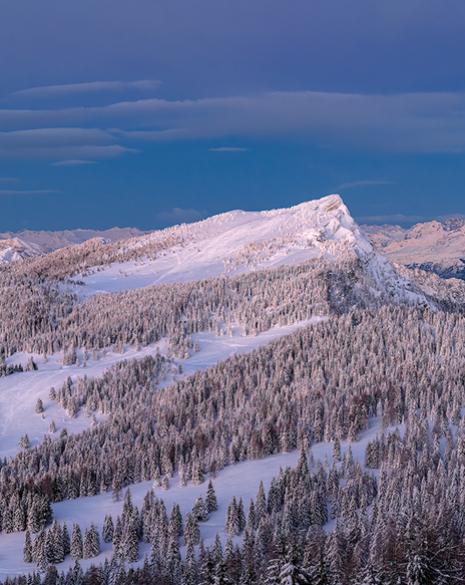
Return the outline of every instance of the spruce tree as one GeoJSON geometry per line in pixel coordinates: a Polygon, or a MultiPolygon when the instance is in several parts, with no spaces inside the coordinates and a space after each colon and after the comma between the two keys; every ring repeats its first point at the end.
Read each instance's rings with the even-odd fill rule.
{"type": "Polygon", "coordinates": [[[32,544],[30,532],[29,530],[26,530],[25,534],[25,538],[23,550],[23,558],[24,562],[29,563],[33,562],[32,551],[32,544]]]}
{"type": "Polygon", "coordinates": [[[217,511],[218,507],[217,499],[213,484],[211,480],[210,479],[208,485],[207,489],[206,502],[207,510],[209,514],[214,512],[217,511]]]}
{"type": "Polygon", "coordinates": [[[76,522],[73,526],[71,539],[70,552],[71,558],[75,560],[79,560],[83,558],[83,546],[82,533],[79,525],[76,522]]]}
{"type": "Polygon", "coordinates": [[[111,515],[106,515],[104,521],[102,532],[103,541],[107,543],[112,542],[113,538],[114,529],[113,520],[111,515]]]}

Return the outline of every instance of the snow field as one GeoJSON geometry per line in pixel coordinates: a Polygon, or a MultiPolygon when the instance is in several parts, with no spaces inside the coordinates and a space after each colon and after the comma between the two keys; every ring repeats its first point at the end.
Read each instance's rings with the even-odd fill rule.
{"type": "MultiPolygon", "coordinates": [[[[247,511],[250,499],[255,499],[261,480],[267,490],[272,479],[279,475],[280,469],[296,466],[300,453],[296,451],[271,456],[264,459],[246,461],[227,467],[219,472],[216,478],[212,478],[218,501],[218,510],[210,515],[208,520],[199,524],[202,537],[207,546],[213,544],[217,532],[225,542],[227,536],[224,530],[227,508],[233,496],[242,497],[247,511]]],[[[114,501],[113,494],[108,492],[94,496],[60,502],[53,505],[54,519],[61,523],[66,522],[70,531],[74,522],[78,523],[83,531],[93,523],[101,531],[105,515],[111,514],[114,520],[122,511],[125,490],[122,490],[120,501],[114,501]]],[[[170,488],[165,490],[148,481],[129,486],[134,504],[140,507],[147,492],[153,488],[157,497],[164,500],[168,514],[175,503],[179,504],[183,516],[190,511],[197,497],[206,495],[208,479],[200,485],[190,483],[186,486],[181,486],[175,476],[170,482],[170,488]]],[[[34,571],[34,565],[23,563],[22,552],[24,541],[24,532],[11,534],[0,534],[0,576],[4,577],[34,571]]],[[[373,420],[369,429],[363,433],[356,443],[341,442],[342,457],[351,448],[354,459],[363,465],[366,446],[382,429],[379,420],[373,420]]],[[[316,464],[321,462],[328,467],[332,465],[332,443],[322,442],[312,446],[311,453],[316,464]]],[[[80,561],[82,567],[101,564],[107,558],[111,558],[112,544],[101,541],[102,551],[98,557],[80,561]]],[[[150,546],[143,543],[140,547],[140,559],[137,564],[141,564],[145,555],[150,554],[150,546]]],[[[75,563],[68,557],[65,561],[57,566],[58,570],[65,570],[75,563]]]]}

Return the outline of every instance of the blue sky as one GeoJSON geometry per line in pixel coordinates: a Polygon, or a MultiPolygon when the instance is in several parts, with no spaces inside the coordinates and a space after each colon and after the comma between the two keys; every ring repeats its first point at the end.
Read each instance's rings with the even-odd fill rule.
{"type": "Polygon", "coordinates": [[[411,223],[438,216],[465,213],[465,4],[462,0],[354,0],[156,0],[82,0],[78,2],[15,0],[0,7],[0,230],[125,226],[132,225],[147,229],[195,219],[233,208],[258,209],[285,206],[333,192],[340,192],[356,217],[367,222],[411,223]]]}

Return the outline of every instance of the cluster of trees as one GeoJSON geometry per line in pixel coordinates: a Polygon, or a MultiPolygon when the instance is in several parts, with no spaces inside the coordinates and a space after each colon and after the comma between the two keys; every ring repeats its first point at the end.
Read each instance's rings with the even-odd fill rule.
{"type": "MultiPolygon", "coordinates": [[[[306,264],[250,273],[233,278],[222,277],[203,281],[154,286],[115,294],[97,294],[83,302],[72,292],[55,280],[49,280],[30,274],[16,274],[14,265],[0,272],[0,346],[6,357],[19,350],[49,355],[63,349],[66,363],[72,363],[76,358],[76,348],[97,349],[112,347],[123,352],[125,344],[145,345],[166,337],[170,339],[174,353],[183,356],[192,349],[188,336],[199,331],[227,332],[239,324],[247,334],[259,333],[275,325],[284,325],[307,319],[315,315],[346,312],[354,308],[375,307],[399,301],[391,290],[383,289],[358,258],[339,262],[310,261],[306,264]]],[[[449,310],[463,310],[463,304],[452,302],[449,297],[434,293],[449,310]]]]}
{"type": "MultiPolygon", "coordinates": [[[[434,411],[452,421],[459,420],[463,403],[463,377],[465,369],[465,355],[456,349],[465,346],[465,318],[460,315],[390,306],[376,310],[356,311],[301,330],[247,355],[238,356],[154,393],[150,372],[159,370],[160,359],[149,357],[142,362],[131,362],[117,369],[123,381],[116,383],[112,375],[103,378],[106,389],[97,384],[98,392],[84,390],[79,395],[81,405],[111,412],[105,421],[77,435],[63,435],[53,441],[49,436],[38,446],[22,452],[2,466],[0,473],[0,497],[9,502],[12,493],[34,489],[52,501],[95,494],[102,490],[118,490],[131,483],[144,480],[159,480],[178,471],[182,481],[202,482],[206,473],[215,473],[224,466],[244,460],[264,457],[318,441],[340,439],[356,440],[373,417],[380,417],[385,426],[402,422],[413,408],[424,418],[434,411]]],[[[81,381],[82,388],[95,388],[92,381],[81,381]]]]}
{"type": "MultiPolygon", "coordinates": [[[[77,565],[66,574],[59,575],[55,569],[48,568],[43,583],[70,584],[92,583],[187,585],[221,584],[228,585],[379,585],[383,584],[422,585],[459,585],[465,568],[465,525],[463,521],[463,479],[451,465],[457,462],[463,470],[465,436],[451,442],[447,455],[434,447],[435,439],[425,440],[424,449],[417,451],[418,441],[429,425],[412,417],[407,423],[404,438],[397,433],[383,439],[388,447],[378,475],[363,470],[353,458],[349,448],[341,459],[336,448],[332,466],[328,469],[321,464],[316,464],[302,451],[298,465],[284,470],[272,481],[267,493],[261,483],[255,499],[248,502],[241,539],[229,537],[223,542],[217,537],[212,545],[206,548],[191,523],[197,506],[183,519],[177,505],[169,516],[162,501],[149,492],[139,513],[126,493],[123,515],[118,519],[123,531],[137,519],[138,533],[133,539],[143,539],[152,544],[151,552],[141,568],[125,568],[124,561],[137,559],[115,551],[122,546],[112,522],[106,519],[103,534],[113,540],[115,553],[111,561],[83,573],[77,565]],[[418,452],[405,464],[405,450],[418,452]],[[331,530],[323,529],[329,519],[332,523],[331,530]]],[[[225,530],[232,518],[233,500],[229,507],[225,530]]],[[[30,576],[30,583],[41,583],[41,577],[30,576]]],[[[131,546],[128,540],[122,548],[130,552],[131,546]]],[[[9,580],[16,585],[27,581],[9,580]]]]}
{"type": "Polygon", "coordinates": [[[55,522],[50,528],[41,530],[33,539],[29,530],[26,531],[23,552],[23,558],[26,563],[35,563],[40,570],[45,571],[49,566],[63,562],[68,554],[73,559],[77,560],[96,557],[100,552],[100,538],[97,528],[93,525],[86,529],[83,538],[79,524],[74,523],[70,538],[66,523],[62,525],[55,522]]]}
{"type": "MultiPolygon", "coordinates": [[[[183,518],[178,504],[174,504],[169,515],[163,500],[156,497],[152,489],[147,493],[140,511],[133,503],[130,491],[126,490],[122,513],[114,521],[111,515],[105,515],[101,536],[104,542],[112,544],[113,557],[122,562],[134,562],[140,559],[139,545],[141,541],[151,544],[151,560],[160,564],[175,547],[178,552],[181,543],[191,548],[201,543],[199,522],[206,521],[211,513],[217,510],[217,500],[213,485],[210,480],[205,498],[197,498],[191,511],[183,518]]],[[[33,539],[30,531],[26,529],[23,551],[23,558],[26,563],[35,563],[40,570],[45,571],[49,565],[62,563],[69,554],[72,559],[77,560],[96,557],[100,552],[100,535],[94,524],[85,530],[83,538],[80,526],[75,522],[70,537],[66,523],[61,525],[55,521],[50,528],[41,530],[33,539]]]]}
{"type": "Polygon", "coordinates": [[[6,376],[15,373],[24,371],[23,370],[23,368],[21,364],[7,364],[4,359],[0,356],[0,377],[6,376]]]}
{"type": "Polygon", "coordinates": [[[118,409],[125,410],[130,409],[131,404],[145,400],[147,393],[154,390],[158,384],[174,367],[171,361],[157,352],[154,356],[150,356],[140,359],[124,360],[116,364],[106,371],[101,377],[95,378],[84,377],[73,380],[69,377],[59,390],[52,387],[49,394],[51,400],[57,401],[67,412],[71,416],[76,416],[83,406],[88,413],[99,412],[103,414],[115,413],[118,409]]]}
{"type": "Polygon", "coordinates": [[[329,311],[327,299],[329,280],[324,269],[313,264],[300,267],[287,268],[245,275],[233,279],[221,278],[195,282],[156,286],[121,293],[96,295],[81,303],[76,296],[54,281],[41,281],[0,272],[0,344],[6,356],[20,350],[49,355],[62,349],[71,357],[76,348],[99,349],[113,346],[122,350],[125,344],[149,344],[165,337],[171,338],[174,349],[179,345],[185,350],[185,337],[195,332],[208,330],[225,331],[232,325],[242,324],[247,333],[260,332],[276,324],[287,324],[329,311]]]}
{"type": "MultiPolygon", "coordinates": [[[[83,536],[76,525],[70,538],[65,526],[52,525],[51,502],[113,490],[116,498],[125,485],[151,479],[166,487],[176,472],[182,482],[200,483],[227,465],[325,441],[334,441],[334,464],[328,468],[301,458],[296,470],[285,470],[249,504],[233,497],[225,516],[226,545],[218,539],[208,550],[201,543],[199,526],[217,506],[213,487],[184,518],[176,505],[169,515],[162,502],[150,492],[139,511],[127,494],[120,518],[106,517],[101,539],[113,543],[113,561],[83,573],[77,565],[64,576],[47,568],[44,582],[71,585],[86,583],[186,585],[228,584],[253,585],[309,584],[314,585],[456,585],[465,573],[465,428],[463,416],[465,368],[465,314],[455,288],[438,296],[446,311],[398,305],[376,292],[376,286],[357,261],[340,265],[316,263],[194,283],[159,286],[120,294],[97,295],[82,303],[59,282],[71,273],[65,262],[71,259],[80,270],[119,257],[120,249],[94,243],[0,270],[0,375],[10,374],[4,359],[19,349],[47,354],[63,349],[65,364],[75,363],[78,347],[96,351],[111,346],[124,352],[125,344],[147,344],[168,336],[172,354],[184,356],[194,349],[190,336],[199,331],[225,332],[240,323],[247,334],[332,312],[331,320],[308,327],[252,353],[235,357],[154,393],[158,383],[173,363],[159,355],[116,365],[100,378],[71,380],[49,394],[73,416],[81,409],[107,414],[104,421],[77,435],[47,436],[41,444],[31,449],[26,435],[21,441],[23,449],[16,457],[0,462],[0,529],[5,532],[27,530],[24,557],[44,568],[69,554],[76,560],[98,554],[101,537],[93,526],[83,536]],[[365,472],[348,452],[341,458],[340,441],[356,439],[378,420],[381,434],[366,447],[365,472]],[[138,559],[140,541],[151,543],[151,556],[140,569],[125,569],[123,564],[138,559]],[[402,432],[389,432],[390,425],[401,425],[402,432]]],[[[41,577],[34,575],[27,580],[9,580],[16,585],[40,583],[41,577]]]]}
{"type": "MultiPolygon", "coordinates": [[[[38,532],[50,522],[52,518],[52,511],[50,503],[50,498],[39,490],[30,485],[22,485],[17,482],[13,481],[8,483],[8,488],[4,493],[9,494],[2,499],[2,503],[0,509],[0,521],[1,531],[6,533],[28,530],[34,533],[38,532]]],[[[2,475],[2,470],[0,467],[0,475],[2,475]]],[[[4,476],[1,481],[5,481],[4,476]]]]}

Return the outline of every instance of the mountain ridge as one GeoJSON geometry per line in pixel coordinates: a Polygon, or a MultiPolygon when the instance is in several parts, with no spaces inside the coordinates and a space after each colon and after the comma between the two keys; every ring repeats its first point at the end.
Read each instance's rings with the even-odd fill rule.
{"type": "Polygon", "coordinates": [[[416,224],[410,228],[403,228],[399,226],[363,226],[374,246],[390,260],[397,263],[434,272],[440,276],[447,278],[455,277],[465,279],[465,218],[457,217],[441,221],[437,220],[416,224]]]}

